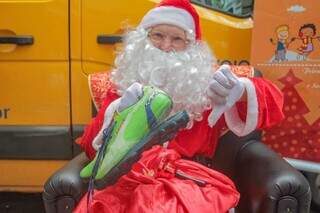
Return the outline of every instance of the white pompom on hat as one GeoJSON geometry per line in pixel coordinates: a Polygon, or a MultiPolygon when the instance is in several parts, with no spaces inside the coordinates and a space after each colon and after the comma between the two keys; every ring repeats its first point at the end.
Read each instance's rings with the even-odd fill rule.
{"type": "Polygon", "coordinates": [[[163,0],[154,8],[149,11],[142,19],[139,25],[139,27],[146,29],[156,25],[163,24],[168,24],[173,25],[179,27],[194,36],[194,39],[201,40],[201,35],[199,19],[199,15],[195,9],[188,0],[163,0]]]}

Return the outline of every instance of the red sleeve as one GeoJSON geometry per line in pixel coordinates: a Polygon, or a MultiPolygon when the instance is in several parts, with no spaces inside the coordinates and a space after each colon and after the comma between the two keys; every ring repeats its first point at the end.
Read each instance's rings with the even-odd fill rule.
{"type": "Polygon", "coordinates": [[[106,110],[110,103],[119,97],[114,91],[115,90],[109,89],[111,90],[108,90],[106,98],[105,98],[101,107],[96,117],[92,119],[89,125],[87,125],[82,136],[76,140],[76,143],[80,145],[80,146],[85,152],[87,156],[91,159],[93,159],[95,155],[96,151],[92,146],[92,142],[95,137],[98,133],[103,124],[104,118],[104,114],[106,110]]]}
{"type": "Polygon", "coordinates": [[[283,108],[284,101],[282,92],[270,81],[266,79],[260,78],[251,78],[253,79],[249,79],[254,83],[256,91],[258,103],[258,119],[257,128],[267,128],[272,126],[278,123],[284,119],[283,108]]]}
{"type": "Polygon", "coordinates": [[[207,120],[211,110],[203,112],[203,119],[200,121],[195,121],[191,129],[186,129],[180,130],[175,138],[169,142],[169,148],[172,148],[179,152],[182,155],[188,157],[192,157],[196,154],[205,155],[203,156],[209,157],[213,156],[218,142],[218,139],[221,133],[225,128],[225,123],[223,117],[220,118],[214,127],[209,127],[207,120]]]}

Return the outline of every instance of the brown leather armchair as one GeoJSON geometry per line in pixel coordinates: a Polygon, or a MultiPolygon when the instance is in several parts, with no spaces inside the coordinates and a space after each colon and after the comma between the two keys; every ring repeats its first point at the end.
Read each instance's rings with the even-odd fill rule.
{"type": "MultiPolygon", "coordinates": [[[[219,144],[213,159],[208,159],[198,156],[194,159],[223,173],[230,177],[234,182],[241,195],[240,202],[234,211],[244,213],[305,213],[309,212],[311,196],[309,184],[302,174],[292,167],[285,161],[265,145],[259,141],[261,133],[257,131],[248,136],[240,138],[229,132],[220,138],[219,144]]],[[[83,152],[74,158],[62,168],[50,177],[44,186],[43,199],[45,207],[47,213],[64,212],[71,212],[77,203],[87,190],[87,184],[80,179],[79,174],[80,170],[88,163],[88,159],[83,152]]],[[[170,137],[175,136],[171,133],[170,137]]]]}

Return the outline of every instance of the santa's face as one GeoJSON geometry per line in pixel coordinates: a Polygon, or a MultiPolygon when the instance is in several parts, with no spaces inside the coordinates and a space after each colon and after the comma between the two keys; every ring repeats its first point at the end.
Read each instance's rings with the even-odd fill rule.
{"type": "Polygon", "coordinates": [[[182,29],[178,27],[172,25],[164,24],[160,24],[162,25],[157,25],[153,27],[148,30],[149,31],[148,36],[153,45],[159,49],[166,52],[175,51],[179,52],[185,50],[190,42],[187,38],[186,32],[182,29]]]}
{"type": "MultiPolygon", "coordinates": [[[[172,112],[174,113],[178,111],[185,110],[189,113],[190,119],[198,121],[202,119],[202,113],[206,110],[210,108],[210,101],[207,96],[206,91],[209,81],[212,76],[213,72],[212,68],[215,60],[209,48],[204,42],[197,41],[189,42],[184,49],[168,51],[162,50],[163,46],[158,46],[151,41],[149,31],[142,29],[138,29],[128,33],[124,41],[124,48],[117,56],[115,62],[115,68],[112,72],[112,82],[117,86],[119,96],[134,82],[138,82],[144,85],[151,85],[163,90],[170,95],[174,103],[172,112]]],[[[174,39],[176,35],[161,31],[164,35],[169,36],[164,39],[174,39]]]]}

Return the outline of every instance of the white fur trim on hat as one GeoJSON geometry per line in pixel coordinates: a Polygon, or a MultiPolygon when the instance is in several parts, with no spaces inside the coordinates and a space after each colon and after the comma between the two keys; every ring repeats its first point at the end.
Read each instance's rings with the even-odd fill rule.
{"type": "Polygon", "coordinates": [[[145,15],[140,23],[139,27],[146,29],[153,26],[160,24],[168,24],[176,26],[181,28],[187,32],[193,34],[194,39],[195,37],[195,24],[192,16],[186,10],[175,7],[167,6],[161,6],[155,8],[151,10],[145,15]]]}

